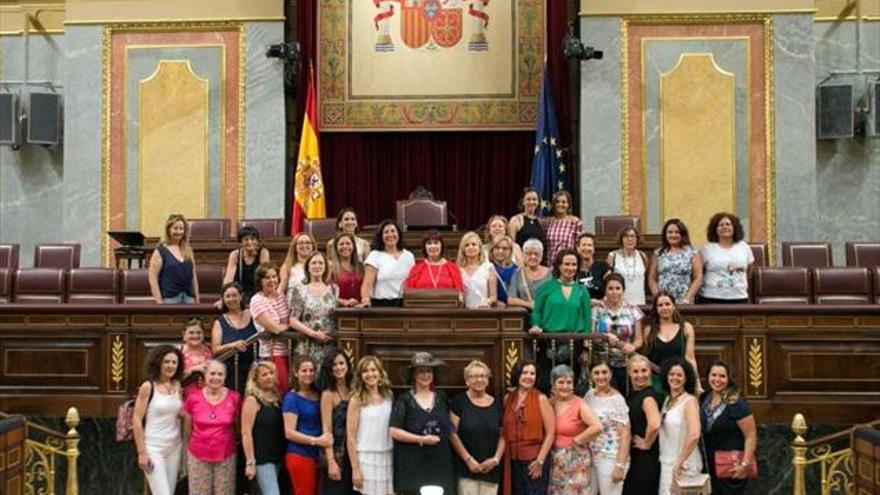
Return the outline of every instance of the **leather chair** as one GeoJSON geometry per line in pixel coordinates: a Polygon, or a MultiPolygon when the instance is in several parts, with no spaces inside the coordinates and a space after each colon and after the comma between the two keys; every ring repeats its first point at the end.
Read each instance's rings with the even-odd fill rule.
{"type": "Polygon", "coordinates": [[[803,267],[760,267],[755,270],[754,304],[811,304],[812,274],[809,268],[803,267]]]}
{"type": "Polygon", "coordinates": [[[0,244],[0,269],[4,268],[13,271],[19,268],[19,254],[20,246],[16,243],[11,243],[9,244],[0,244]]]}
{"type": "Polygon", "coordinates": [[[790,267],[803,267],[812,268],[829,267],[833,266],[832,259],[831,243],[819,242],[782,242],[783,260],[783,266],[790,267]]]}
{"type": "Polygon", "coordinates": [[[34,247],[34,268],[57,268],[67,270],[80,267],[80,254],[81,248],[80,244],[41,244],[34,247]]]}
{"type": "Polygon", "coordinates": [[[872,286],[872,275],[868,267],[834,267],[830,268],[814,268],[814,291],[816,304],[869,304],[873,303],[872,286]]]}
{"type": "Polygon", "coordinates": [[[846,260],[846,265],[853,267],[861,267],[880,266],[880,242],[845,242],[846,260]]]}
{"type": "Polygon", "coordinates": [[[230,237],[231,229],[231,223],[229,219],[225,218],[218,219],[189,219],[190,239],[225,239],[230,237]]]}
{"type": "Polygon", "coordinates": [[[17,270],[14,285],[14,302],[19,303],[50,304],[61,304],[65,302],[65,294],[66,270],[58,268],[27,268],[17,270]]]}
{"type": "Polygon", "coordinates": [[[119,301],[124,304],[132,304],[155,303],[150,291],[148,269],[131,269],[119,272],[119,301]]]}
{"type": "Polygon", "coordinates": [[[409,199],[396,201],[396,219],[398,223],[404,231],[411,227],[419,227],[423,228],[436,227],[445,227],[449,225],[448,216],[448,206],[446,201],[441,201],[430,199],[409,199]]]}
{"type": "Polygon", "coordinates": [[[200,297],[200,302],[211,304],[220,299],[225,267],[214,265],[200,264],[196,266],[196,275],[198,280],[200,297]]]}
{"type": "Polygon", "coordinates": [[[767,251],[767,247],[766,243],[748,243],[751,250],[755,259],[753,267],[760,267],[769,266],[769,261],[767,251]]]}
{"type": "Polygon", "coordinates": [[[68,274],[67,285],[67,299],[68,303],[85,304],[113,304],[117,302],[118,286],[118,274],[115,268],[81,268],[71,269],[68,274]]]}
{"type": "Polygon", "coordinates": [[[303,223],[303,231],[310,234],[317,239],[332,239],[335,235],[337,226],[335,218],[327,218],[323,219],[306,219],[303,223]]]}
{"type": "Polygon", "coordinates": [[[279,218],[270,218],[268,219],[249,219],[239,220],[237,223],[237,231],[240,231],[243,226],[251,226],[255,228],[259,231],[262,238],[284,237],[284,230],[283,219],[279,218]]]}
{"type": "Polygon", "coordinates": [[[602,215],[595,217],[594,221],[595,225],[595,234],[608,234],[617,235],[624,227],[634,227],[640,230],[640,216],[636,215],[602,215]]]}
{"type": "Polygon", "coordinates": [[[0,304],[12,302],[12,293],[13,285],[12,281],[15,270],[4,268],[0,268],[0,304]]]}

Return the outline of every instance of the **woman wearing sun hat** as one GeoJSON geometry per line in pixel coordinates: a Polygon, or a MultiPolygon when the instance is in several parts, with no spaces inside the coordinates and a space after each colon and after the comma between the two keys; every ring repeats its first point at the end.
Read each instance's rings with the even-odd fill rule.
{"type": "Polygon", "coordinates": [[[429,352],[415,352],[407,369],[407,382],[413,388],[399,396],[393,407],[390,424],[391,435],[394,440],[394,491],[407,495],[418,494],[421,487],[427,485],[441,486],[445,493],[454,493],[456,487],[451,445],[449,439],[451,428],[448,403],[445,394],[439,390],[433,390],[441,368],[447,366],[444,362],[434,358],[429,352]]]}

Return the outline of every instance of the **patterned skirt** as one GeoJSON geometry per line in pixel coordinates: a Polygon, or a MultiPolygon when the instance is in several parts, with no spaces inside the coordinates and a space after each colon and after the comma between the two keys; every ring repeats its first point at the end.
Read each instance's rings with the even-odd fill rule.
{"type": "Polygon", "coordinates": [[[394,493],[393,486],[393,461],[392,450],[384,452],[359,451],[358,456],[363,477],[363,486],[361,490],[356,490],[365,495],[386,495],[394,493]]]}
{"type": "Polygon", "coordinates": [[[592,460],[590,451],[588,446],[579,446],[573,443],[570,447],[555,448],[551,454],[551,472],[548,495],[581,495],[589,491],[592,460]]]}

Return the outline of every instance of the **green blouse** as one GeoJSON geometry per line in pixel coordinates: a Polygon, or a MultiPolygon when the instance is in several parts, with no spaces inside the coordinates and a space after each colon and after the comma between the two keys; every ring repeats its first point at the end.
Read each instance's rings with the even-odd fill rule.
{"type": "Polygon", "coordinates": [[[542,284],[535,295],[531,319],[532,325],[540,327],[544,332],[555,333],[567,332],[574,333],[591,333],[591,299],[588,290],[576,282],[563,283],[554,278],[542,284]],[[568,299],[564,297],[562,290],[563,285],[569,286],[572,290],[568,299]]]}

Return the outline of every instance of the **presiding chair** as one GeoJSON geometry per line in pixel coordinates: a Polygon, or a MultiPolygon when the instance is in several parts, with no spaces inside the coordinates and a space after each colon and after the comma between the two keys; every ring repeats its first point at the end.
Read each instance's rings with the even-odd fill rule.
{"type": "Polygon", "coordinates": [[[640,230],[640,216],[636,215],[603,215],[595,217],[594,221],[595,225],[595,234],[609,234],[616,235],[624,228],[629,227],[633,227],[640,230]]]}
{"type": "Polygon", "coordinates": [[[227,218],[220,218],[216,219],[189,219],[190,240],[203,239],[225,239],[230,237],[231,233],[231,221],[227,218]]]}
{"type": "Polygon", "coordinates": [[[322,219],[305,219],[303,222],[303,231],[311,235],[320,242],[321,240],[332,239],[335,235],[337,226],[335,218],[324,218],[322,219]]]}
{"type": "Polygon", "coordinates": [[[248,226],[254,227],[259,231],[261,238],[265,238],[284,237],[284,230],[283,219],[277,218],[268,218],[266,219],[245,219],[237,221],[237,231],[240,231],[243,227],[248,226]]]}
{"type": "MultiPolygon", "coordinates": [[[[430,199],[408,199],[396,201],[396,219],[402,230],[406,231],[411,227],[423,229],[432,228],[439,228],[444,229],[449,227],[449,216],[447,202],[430,199]]],[[[456,230],[456,226],[452,224],[452,230],[456,230]]]]}

